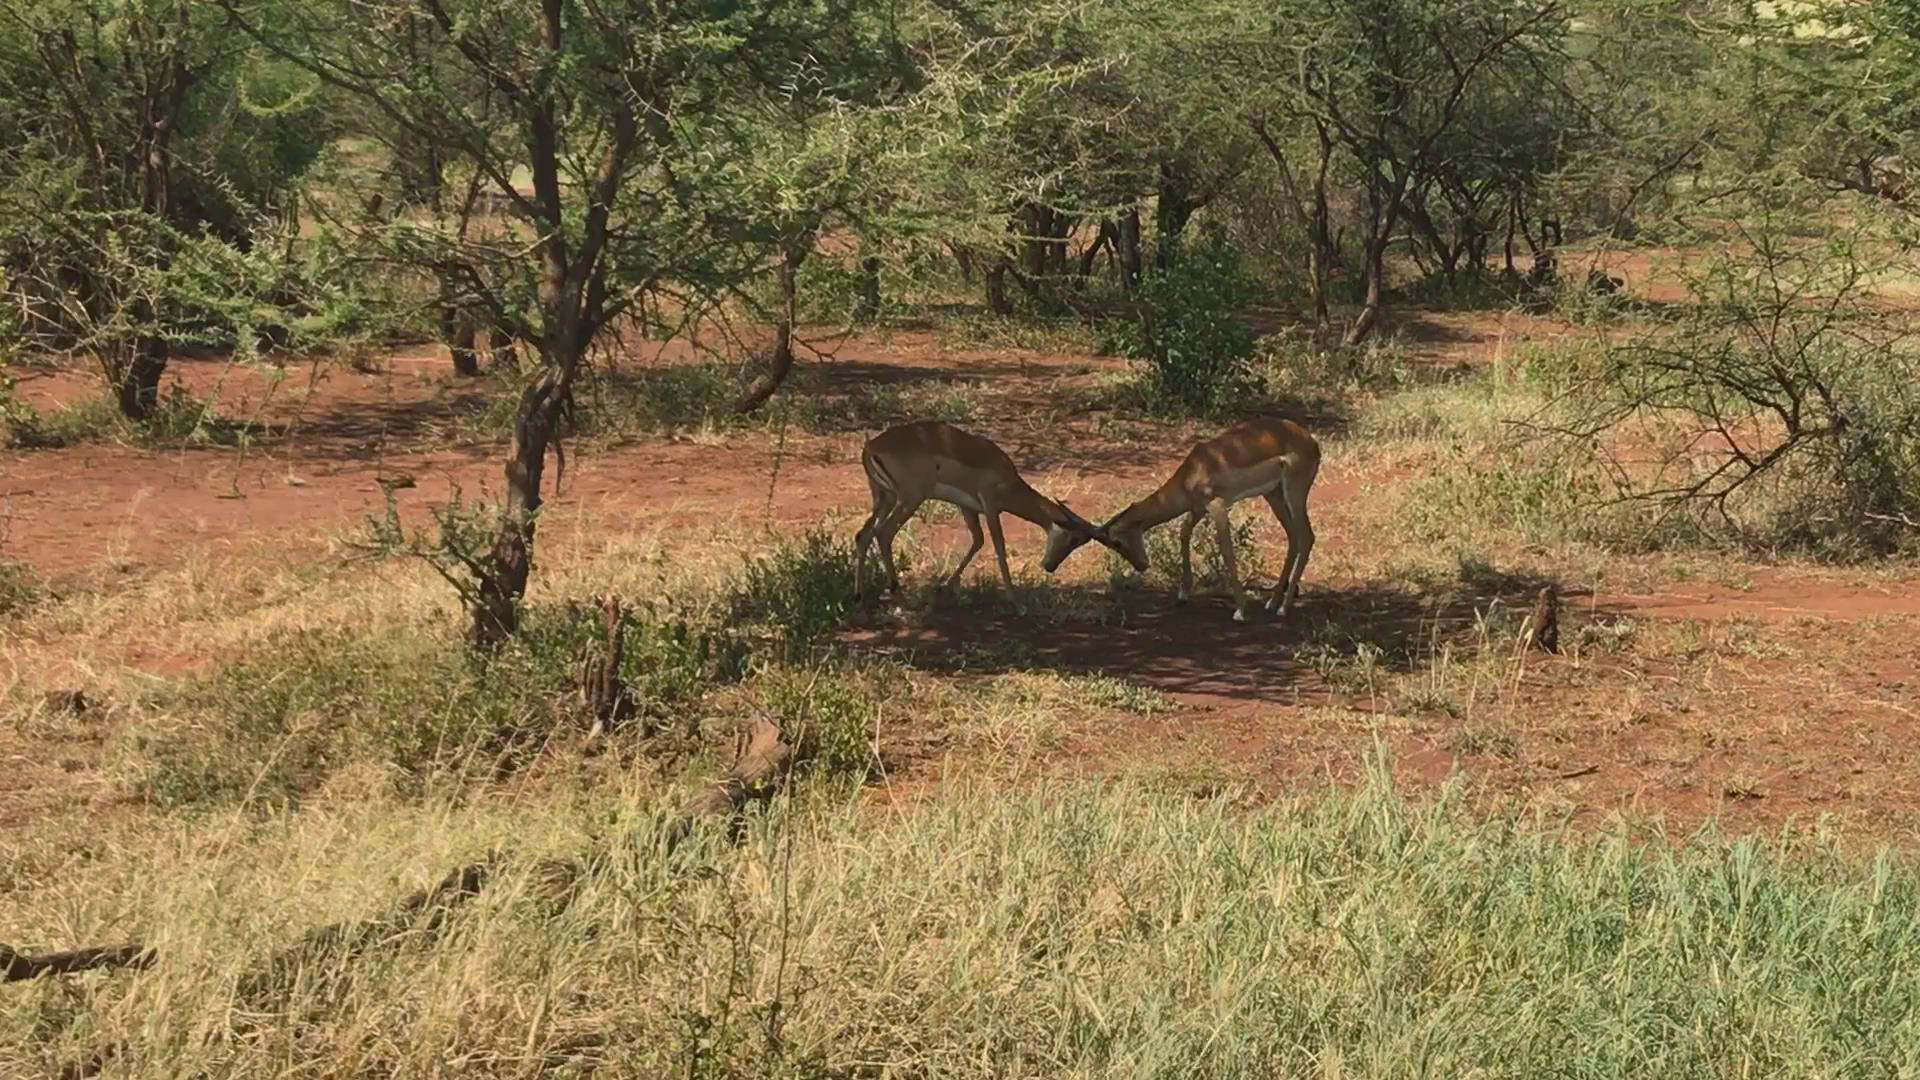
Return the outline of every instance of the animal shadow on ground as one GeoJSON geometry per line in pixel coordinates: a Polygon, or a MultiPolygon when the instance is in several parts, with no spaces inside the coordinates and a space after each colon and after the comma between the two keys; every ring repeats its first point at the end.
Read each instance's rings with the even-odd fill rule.
{"type": "MultiPolygon", "coordinates": [[[[1230,601],[1216,589],[1180,606],[1163,588],[1023,585],[1009,595],[996,584],[965,585],[943,596],[927,591],[908,601],[904,615],[880,615],[843,634],[842,642],[857,652],[884,656],[930,672],[987,674],[1027,671],[1120,676],[1163,692],[1212,696],[1248,702],[1290,702],[1310,668],[1308,655],[1365,656],[1382,670],[1399,674],[1417,670],[1446,647],[1478,641],[1490,625],[1516,630],[1542,586],[1558,584],[1547,578],[1467,564],[1456,580],[1415,585],[1381,582],[1310,586],[1285,620],[1256,608],[1245,623],[1232,622],[1230,601]]],[[[1262,601],[1271,582],[1260,582],[1262,601]]]]}

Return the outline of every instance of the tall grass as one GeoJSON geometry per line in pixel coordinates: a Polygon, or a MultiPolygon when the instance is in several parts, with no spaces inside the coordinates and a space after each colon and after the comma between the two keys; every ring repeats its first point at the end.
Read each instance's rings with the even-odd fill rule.
{"type": "Polygon", "coordinates": [[[908,810],[862,811],[834,797],[781,802],[739,849],[709,849],[703,866],[670,865],[655,854],[652,796],[638,791],[588,804],[312,815],[222,833],[217,845],[192,828],[105,855],[71,879],[0,897],[0,920],[27,943],[140,934],[165,946],[169,959],[149,973],[11,988],[0,999],[0,1039],[8,1060],[52,1067],[106,1045],[122,1046],[115,1075],[579,1075],[593,1069],[634,1076],[1368,1076],[1898,1076],[1920,1068],[1920,873],[1890,856],[1851,862],[1812,838],[1636,844],[1625,834],[1585,838],[1539,822],[1470,819],[1450,798],[1414,805],[1377,772],[1364,788],[1251,814],[1124,786],[942,787],[908,810]],[[253,952],[305,924],[379,908],[379,892],[428,879],[451,861],[495,842],[517,852],[523,869],[464,911],[433,945],[397,941],[355,960],[309,964],[282,1009],[234,1012],[234,983],[253,952]],[[532,855],[615,844],[562,912],[531,899],[532,855]]]}

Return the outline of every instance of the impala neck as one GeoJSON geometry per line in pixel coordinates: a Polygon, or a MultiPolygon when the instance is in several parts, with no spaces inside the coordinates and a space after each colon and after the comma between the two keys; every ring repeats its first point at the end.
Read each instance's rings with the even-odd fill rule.
{"type": "Polygon", "coordinates": [[[1174,483],[1169,482],[1148,496],[1130,505],[1120,516],[1117,522],[1143,531],[1156,527],[1188,512],[1189,508],[1184,491],[1174,483]]]}
{"type": "Polygon", "coordinates": [[[1065,517],[1057,503],[1028,486],[1022,485],[1004,494],[999,509],[1045,529],[1053,526],[1065,517]]]}

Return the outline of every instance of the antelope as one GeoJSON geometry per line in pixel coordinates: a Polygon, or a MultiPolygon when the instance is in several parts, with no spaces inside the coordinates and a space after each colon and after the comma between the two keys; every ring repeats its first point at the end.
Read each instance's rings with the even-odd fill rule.
{"type": "MultiPolygon", "coordinates": [[[[1154,492],[1128,506],[1100,527],[1108,545],[1140,572],[1147,572],[1145,532],[1184,515],[1181,532],[1182,581],[1175,601],[1185,603],[1193,592],[1191,545],[1193,531],[1203,514],[1212,520],[1237,623],[1246,621],[1249,596],[1241,587],[1236,569],[1228,511],[1233,503],[1254,496],[1263,496],[1289,537],[1286,561],[1265,607],[1284,617],[1293,604],[1315,538],[1307,512],[1307,496],[1320,464],[1319,446],[1309,433],[1293,421],[1262,419],[1243,422],[1195,446],[1172,475],[1154,492]]],[[[1085,541],[1069,538],[1069,552],[1085,541]]]]}
{"type": "Polygon", "coordinates": [[[1051,575],[1068,553],[1090,538],[1107,544],[1106,533],[1060,503],[1041,494],[1024,481],[1010,457],[991,441],[940,421],[919,421],[891,427],[867,441],[861,459],[872,491],[872,511],[855,537],[856,596],[865,600],[865,556],[868,544],[875,543],[892,592],[900,587],[891,549],[896,533],[927,498],[957,505],[971,534],[971,547],[939,587],[944,589],[955,583],[984,544],[981,520],[985,517],[1003,582],[1010,591],[1012,583],[999,516],[1003,511],[1038,525],[1048,533],[1042,568],[1051,575]]]}

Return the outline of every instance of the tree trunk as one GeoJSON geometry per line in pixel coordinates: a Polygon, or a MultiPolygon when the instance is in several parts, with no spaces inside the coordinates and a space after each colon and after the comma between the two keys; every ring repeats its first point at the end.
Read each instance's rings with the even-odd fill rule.
{"type": "MultiPolygon", "coordinates": [[[[881,306],[880,272],[881,264],[878,256],[867,256],[862,263],[861,291],[854,315],[857,321],[870,322],[878,318],[881,306]]],[[[783,289],[787,288],[783,278],[783,289]]]]}
{"type": "Polygon", "coordinates": [[[1519,210],[1517,200],[1510,199],[1508,203],[1504,247],[1504,274],[1509,275],[1518,275],[1514,258],[1515,253],[1514,242],[1519,210]]]}
{"type": "Polygon", "coordinates": [[[1332,158],[1332,136],[1323,123],[1317,125],[1318,147],[1318,163],[1309,205],[1303,207],[1304,199],[1285,155],[1266,127],[1263,120],[1255,119],[1253,126],[1279,169],[1288,204],[1298,226],[1306,233],[1308,240],[1307,256],[1308,264],[1307,285],[1317,327],[1324,329],[1331,324],[1327,292],[1328,275],[1334,260],[1334,246],[1329,227],[1330,214],[1327,196],[1327,178],[1332,158]]]}
{"type": "Polygon", "coordinates": [[[963,282],[969,285],[973,283],[975,275],[975,265],[971,250],[963,246],[954,245],[950,248],[962,275],[963,282]]]}
{"type": "MultiPolygon", "coordinates": [[[[751,413],[773,396],[791,372],[794,359],[792,345],[797,295],[796,270],[805,257],[806,249],[797,247],[789,250],[783,257],[778,272],[783,308],[776,329],[776,338],[768,369],[743,394],[735,404],[735,412],[751,413]]],[[[877,276],[877,259],[868,259],[874,265],[873,271],[877,276]]]]}
{"type": "Polygon", "coordinates": [[[1048,255],[1048,274],[1057,279],[1066,278],[1069,250],[1069,242],[1075,223],[1074,217],[1054,210],[1051,215],[1051,239],[1047,245],[1048,255]]]}
{"type": "Polygon", "coordinates": [[[1137,207],[1132,207],[1122,214],[1118,222],[1116,251],[1120,267],[1123,292],[1129,295],[1139,283],[1143,269],[1141,246],[1141,223],[1137,207]]]}
{"type": "MultiPolygon", "coordinates": [[[[176,51],[157,60],[163,75],[149,85],[139,104],[143,114],[133,151],[139,156],[138,192],[141,209],[156,220],[172,224],[176,215],[171,181],[171,142],[191,79],[183,57],[176,51]]],[[[118,407],[127,418],[139,421],[149,418],[157,407],[159,384],[169,358],[169,344],[156,333],[141,333],[133,342],[131,359],[118,387],[118,407]]],[[[162,314],[144,299],[135,304],[135,318],[140,324],[155,325],[162,314]]],[[[185,41],[189,14],[184,4],[177,10],[180,36],[176,43],[185,41]]],[[[165,271],[170,261],[162,251],[157,268],[165,271]]]]}
{"type": "Polygon", "coordinates": [[[1020,227],[1024,230],[1021,239],[1021,269],[1031,278],[1037,278],[1047,273],[1048,251],[1052,234],[1052,209],[1041,204],[1029,203],[1025,209],[1020,227]]]}
{"type": "Polygon", "coordinates": [[[1403,173],[1389,178],[1376,170],[1371,172],[1368,182],[1369,216],[1369,233],[1365,250],[1366,295],[1361,312],[1356,316],[1345,337],[1345,343],[1350,346],[1360,345],[1378,325],[1381,313],[1384,276],[1384,252],[1391,238],[1397,215],[1403,201],[1409,177],[1403,173]]]}
{"type": "Polygon", "coordinates": [[[1006,286],[1006,275],[1008,268],[1008,260],[1002,255],[984,274],[986,302],[990,311],[998,315],[1011,315],[1013,310],[1006,286]]]}
{"type": "Polygon", "coordinates": [[[1192,215],[1200,204],[1194,200],[1191,178],[1178,167],[1162,162],[1159,167],[1159,176],[1157,184],[1155,214],[1156,246],[1154,263],[1157,270],[1164,270],[1172,266],[1179,240],[1192,215]]]}
{"type": "Polygon", "coordinates": [[[1442,271],[1448,278],[1454,275],[1457,258],[1433,221],[1422,197],[1416,197],[1410,194],[1405,203],[1405,212],[1409,223],[1440,262],[1442,271]]]}
{"type": "Polygon", "coordinates": [[[1076,271],[1076,279],[1083,285],[1090,276],[1100,253],[1111,241],[1113,234],[1112,223],[1103,221],[1093,242],[1080,254],[1076,271]]]}
{"type": "Polygon", "coordinates": [[[442,334],[449,347],[452,365],[456,374],[465,377],[474,377],[480,374],[477,344],[477,329],[474,320],[454,305],[443,305],[440,322],[442,334]]]}
{"type": "Polygon", "coordinates": [[[1345,338],[1345,345],[1354,346],[1361,344],[1376,327],[1380,316],[1385,239],[1369,240],[1365,254],[1366,291],[1362,308],[1350,326],[1345,338]]]}
{"type": "Polygon", "coordinates": [[[570,329],[563,335],[550,332],[543,347],[546,372],[522,393],[506,467],[506,499],[495,541],[479,567],[479,580],[471,602],[470,639],[476,648],[493,649],[517,632],[518,608],[530,575],[546,453],[555,440],[559,422],[571,399],[571,380],[580,358],[570,329]]]}
{"type": "Polygon", "coordinates": [[[134,342],[131,356],[117,388],[118,405],[123,415],[131,420],[142,421],[149,419],[157,408],[159,386],[169,358],[169,344],[158,335],[141,335],[134,342]]]}

